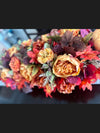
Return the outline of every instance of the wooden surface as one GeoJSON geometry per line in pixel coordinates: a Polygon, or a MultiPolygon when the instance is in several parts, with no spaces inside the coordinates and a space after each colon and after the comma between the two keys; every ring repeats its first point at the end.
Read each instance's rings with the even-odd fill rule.
{"type": "Polygon", "coordinates": [[[75,89],[72,94],[68,95],[61,94],[57,92],[56,93],[52,93],[53,98],[51,99],[52,98],[47,98],[46,99],[45,94],[42,89],[40,90],[36,88],[34,88],[34,92],[33,92],[29,94],[24,94],[24,93],[17,90],[12,91],[10,88],[2,87],[0,87],[0,104],[63,104],[74,103],[78,103],[85,104],[83,103],[90,104],[100,104],[100,85],[93,85],[93,91],[91,91],[91,92],[87,90],[83,92],[83,91],[78,89],[78,88],[75,89]]]}

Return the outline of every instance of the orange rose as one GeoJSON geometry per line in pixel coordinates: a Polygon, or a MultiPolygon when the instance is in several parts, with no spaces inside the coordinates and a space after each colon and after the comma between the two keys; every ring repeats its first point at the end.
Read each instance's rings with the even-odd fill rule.
{"type": "Polygon", "coordinates": [[[57,77],[61,77],[65,78],[71,76],[75,76],[79,75],[80,71],[80,61],[76,58],[75,58],[70,55],[67,55],[66,54],[58,56],[53,66],[53,72],[57,77]]]}
{"type": "Polygon", "coordinates": [[[38,55],[37,59],[39,63],[43,64],[47,62],[52,61],[54,57],[54,53],[53,52],[50,48],[45,48],[47,49],[41,50],[40,51],[38,55]]]}
{"type": "Polygon", "coordinates": [[[9,65],[11,69],[15,72],[18,72],[20,69],[20,60],[16,57],[12,57],[9,65]]]}

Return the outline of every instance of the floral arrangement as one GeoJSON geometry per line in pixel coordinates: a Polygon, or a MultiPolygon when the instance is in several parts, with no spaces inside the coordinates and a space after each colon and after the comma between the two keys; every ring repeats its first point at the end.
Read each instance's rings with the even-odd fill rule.
{"type": "Polygon", "coordinates": [[[52,29],[50,33],[43,35],[38,39],[34,41],[30,39],[26,41],[21,42],[20,40],[14,46],[7,50],[3,50],[1,55],[0,58],[0,80],[4,82],[7,88],[8,87],[9,87],[13,90],[17,89],[22,91],[26,93],[29,93],[33,91],[35,86],[38,86],[38,89],[43,89],[46,95],[46,97],[52,97],[52,93],[56,91],[60,93],[67,94],[71,94],[77,85],[78,87],[79,85],[79,89],[83,89],[84,92],[86,88],[87,89],[91,91],[92,91],[92,84],[96,82],[100,77],[100,29],[97,29],[93,31],[90,29],[52,29]]]}

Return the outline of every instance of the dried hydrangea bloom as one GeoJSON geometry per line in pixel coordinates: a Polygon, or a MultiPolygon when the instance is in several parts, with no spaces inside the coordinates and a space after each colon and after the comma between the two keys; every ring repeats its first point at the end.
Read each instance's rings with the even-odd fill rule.
{"type": "Polygon", "coordinates": [[[71,76],[75,76],[79,75],[80,71],[80,61],[76,58],[72,57],[74,56],[63,54],[65,55],[59,55],[56,60],[53,66],[53,72],[57,77],[61,77],[65,78],[71,76]]]}
{"type": "Polygon", "coordinates": [[[6,80],[6,78],[11,78],[12,77],[8,72],[11,70],[4,68],[3,68],[1,72],[1,78],[4,80],[6,80]]]}
{"type": "Polygon", "coordinates": [[[17,48],[13,46],[13,48],[12,46],[9,50],[8,48],[8,51],[11,58],[16,52],[17,54],[17,48]]]}
{"type": "Polygon", "coordinates": [[[12,57],[10,62],[9,65],[11,69],[15,72],[18,72],[20,69],[20,60],[16,57],[12,57]]]}
{"type": "Polygon", "coordinates": [[[47,49],[41,50],[40,51],[38,54],[37,59],[39,63],[43,64],[47,62],[52,61],[54,57],[54,53],[53,52],[50,48],[45,48],[47,49]]]}

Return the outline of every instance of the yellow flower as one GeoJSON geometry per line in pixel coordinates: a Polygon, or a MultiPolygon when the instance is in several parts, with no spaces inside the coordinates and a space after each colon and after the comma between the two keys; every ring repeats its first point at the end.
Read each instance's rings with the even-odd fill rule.
{"type": "Polygon", "coordinates": [[[28,39],[27,41],[23,41],[21,45],[26,46],[30,46],[32,42],[32,39],[28,39]]]}
{"type": "Polygon", "coordinates": [[[73,36],[77,36],[79,33],[80,29],[61,29],[60,32],[61,36],[68,30],[72,32],[73,32],[73,36]]]}
{"type": "Polygon", "coordinates": [[[9,49],[8,50],[10,57],[14,54],[17,53],[17,48],[13,46],[14,47],[12,47],[9,49]]]}
{"type": "Polygon", "coordinates": [[[76,58],[75,58],[70,55],[63,54],[65,55],[59,55],[56,60],[53,66],[53,72],[57,77],[61,77],[65,78],[71,76],[75,76],[79,75],[80,71],[80,61],[76,58]]]}
{"type": "Polygon", "coordinates": [[[3,70],[2,68],[1,74],[1,78],[4,80],[6,80],[7,77],[11,78],[11,76],[8,72],[11,70],[5,68],[3,70]]]}
{"type": "Polygon", "coordinates": [[[31,81],[34,75],[37,74],[38,70],[38,68],[35,69],[33,74],[33,70],[35,66],[33,65],[29,67],[27,65],[23,64],[21,64],[20,67],[20,72],[23,77],[28,81],[31,81]]]}
{"type": "Polygon", "coordinates": [[[41,50],[40,51],[38,54],[38,55],[37,59],[39,63],[43,64],[47,62],[52,61],[54,57],[54,53],[53,52],[50,48],[45,48],[47,49],[41,50]]]}
{"type": "Polygon", "coordinates": [[[43,34],[45,35],[41,35],[41,39],[45,42],[46,42],[50,39],[47,38],[48,34],[43,34]]]}

